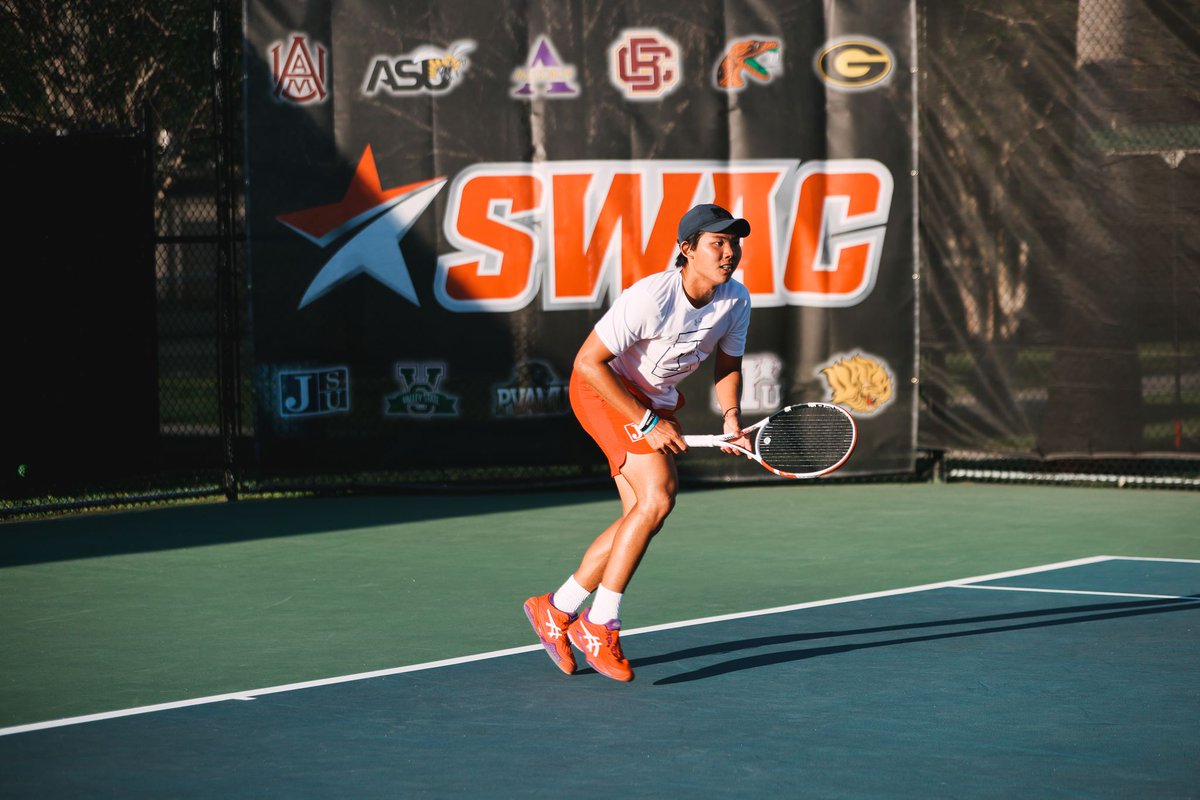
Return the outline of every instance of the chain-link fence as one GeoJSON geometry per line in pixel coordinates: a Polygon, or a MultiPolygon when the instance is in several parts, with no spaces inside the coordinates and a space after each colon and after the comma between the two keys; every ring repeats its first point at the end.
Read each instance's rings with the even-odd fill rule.
{"type": "MultiPolygon", "coordinates": [[[[65,447],[51,450],[10,434],[38,415],[38,402],[26,401],[9,416],[3,466],[4,508],[34,505],[69,507],[136,497],[234,494],[234,450],[243,442],[240,365],[244,358],[240,321],[245,317],[235,173],[240,160],[240,134],[233,122],[240,90],[240,4],[223,0],[176,0],[166,3],[111,3],[100,0],[0,3],[0,133],[10,154],[39,141],[52,161],[67,141],[90,149],[57,206],[36,210],[34,219],[65,218],[62,236],[72,236],[70,219],[113,199],[114,184],[95,185],[100,164],[110,155],[105,143],[119,139],[140,141],[149,192],[146,265],[91,263],[87,269],[152,271],[153,293],[144,301],[109,289],[111,281],[97,281],[99,295],[66,301],[79,306],[104,304],[108,315],[96,329],[78,331],[78,339],[56,349],[43,341],[22,343],[38,352],[30,361],[53,364],[51,381],[69,386],[82,343],[100,339],[123,319],[147,317],[143,330],[156,342],[149,357],[156,384],[144,390],[101,378],[100,385],[77,386],[76,417],[101,393],[119,396],[113,407],[149,408],[157,423],[136,449],[137,457],[123,458],[120,434],[114,443],[92,441],[83,433],[65,447]],[[140,402],[144,391],[154,394],[147,405],[140,402]],[[72,193],[85,202],[70,203],[72,193]]],[[[74,291],[70,282],[60,282],[48,296],[21,297],[23,316],[52,315],[74,291]]],[[[100,343],[94,356],[119,365],[131,356],[100,343]]],[[[89,421],[92,428],[121,427],[120,413],[89,421]]],[[[44,249],[54,248],[53,233],[43,235],[44,249]]],[[[47,259],[36,267],[48,271],[56,266],[47,259]]]]}
{"type": "Polygon", "coordinates": [[[991,3],[963,0],[926,5],[922,18],[921,214],[925,277],[922,298],[922,446],[946,452],[948,476],[969,479],[1102,480],[1128,485],[1196,486],[1200,480],[1200,245],[1200,6],[1149,0],[1097,0],[991,3]]]}

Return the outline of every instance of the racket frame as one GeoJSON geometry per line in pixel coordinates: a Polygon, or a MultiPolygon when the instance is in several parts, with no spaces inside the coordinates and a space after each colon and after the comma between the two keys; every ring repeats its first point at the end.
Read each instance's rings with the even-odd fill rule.
{"type": "Polygon", "coordinates": [[[731,448],[755,461],[765,469],[784,478],[799,479],[814,478],[826,475],[840,468],[848,459],[853,452],[857,443],[858,429],[853,417],[842,407],[826,403],[797,403],[788,405],[748,427],[743,429],[740,434],[708,435],[685,435],[683,438],[688,447],[708,447],[731,448]],[[851,442],[841,459],[831,466],[819,471],[807,473],[793,473],[780,470],[764,462],[758,450],[759,435],[768,422],[774,417],[800,407],[821,407],[835,409],[844,416],[851,426],[851,442]],[[754,451],[749,450],[734,443],[730,440],[753,433],[754,451]]]}

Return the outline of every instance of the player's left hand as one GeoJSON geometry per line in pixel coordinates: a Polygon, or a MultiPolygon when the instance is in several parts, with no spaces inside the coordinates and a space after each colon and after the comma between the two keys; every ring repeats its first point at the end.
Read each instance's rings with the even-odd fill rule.
{"type": "MultiPolygon", "coordinates": [[[[731,444],[736,444],[748,450],[753,450],[753,445],[749,438],[743,434],[740,424],[736,414],[730,414],[725,417],[723,433],[726,435],[735,434],[735,438],[731,440],[731,444]]],[[[721,447],[722,452],[733,455],[740,455],[750,458],[745,453],[728,447],[721,447]]]]}

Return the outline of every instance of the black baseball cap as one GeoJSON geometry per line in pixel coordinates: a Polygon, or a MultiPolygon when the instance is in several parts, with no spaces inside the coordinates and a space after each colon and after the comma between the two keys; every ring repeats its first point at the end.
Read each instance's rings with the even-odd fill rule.
{"type": "Polygon", "coordinates": [[[740,238],[750,236],[750,225],[745,219],[735,218],[729,211],[715,204],[701,204],[693,207],[681,218],[678,229],[677,241],[683,241],[697,232],[728,232],[740,238]]]}

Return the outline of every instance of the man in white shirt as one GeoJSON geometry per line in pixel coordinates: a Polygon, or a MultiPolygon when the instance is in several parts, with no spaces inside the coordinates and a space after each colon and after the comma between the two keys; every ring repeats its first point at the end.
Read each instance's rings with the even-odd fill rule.
{"type": "MultiPolygon", "coordinates": [[[[674,504],[678,483],[674,455],[687,450],[675,413],[685,402],[675,386],[710,355],[714,355],[714,383],[726,434],[740,434],[741,365],[751,309],[749,290],[731,278],[741,258],[741,239],[750,234],[750,223],[711,203],[692,207],[680,221],[677,239],[680,251],[673,268],[638,281],[621,294],[591,332],[576,356],[569,392],[572,407],[581,424],[604,451],[621,499],[623,513],[589,546],[576,570],[556,592],[529,598],[523,607],[549,656],[568,675],[576,669],[570,641],[583,652],[590,666],[614,680],[631,681],[634,674],[619,645],[619,603],[654,534],[660,529],[674,504]],[[593,590],[597,595],[587,613],[576,613],[593,590]]],[[[749,447],[743,436],[737,443],[749,447]]]]}

